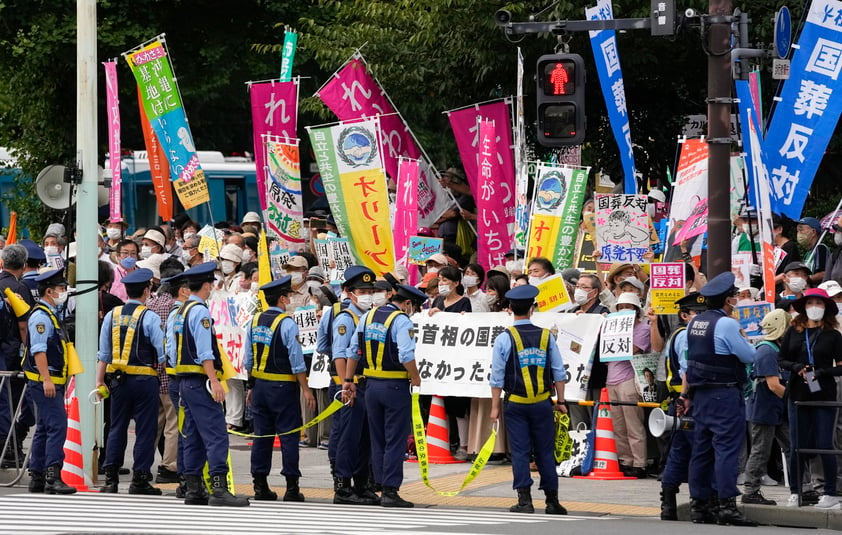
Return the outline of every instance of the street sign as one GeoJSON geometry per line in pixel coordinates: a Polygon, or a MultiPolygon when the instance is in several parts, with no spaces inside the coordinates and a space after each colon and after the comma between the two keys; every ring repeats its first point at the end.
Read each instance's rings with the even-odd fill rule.
{"type": "Polygon", "coordinates": [[[790,60],[786,59],[773,59],[772,78],[776,80],[786,80],[790,78],[790,60]]]}
{"type": "Polygon", "coordinates": [[[786,59],[789,53],[792,37],[792,24],[790,11],[785,5],[777,11],[775,18],[774,43],[776,52],[779,58],[786,59]]]}

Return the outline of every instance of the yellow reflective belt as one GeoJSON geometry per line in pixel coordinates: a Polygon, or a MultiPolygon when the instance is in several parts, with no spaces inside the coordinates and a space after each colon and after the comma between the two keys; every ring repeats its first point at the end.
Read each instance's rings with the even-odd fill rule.
{"type": "MultiPolygon", "coordinates": [[[[372,360],[373,349],[371,340],[365,340],[365,349],[367,365],[365,372],[366,376],[382,378],[408,378],[409,374],[405,371],[384,371],[382,368],[382,363],[387,341],[386,337],[391,324],[398,315],[403,314],[399,309],[391,313],[387,318],[383,324],[385,329],[383,342],[379,342],[375,359],[372,360]]],[[[371,311],[367,317],[365,327],[368,328],[373,321],[374,311],[371,311]]]]}
{"type": "MultiPolygon", "coordinates": [[[[524,349],[523,341],[517,329],[513,326],[508,329],[512,337],[515,344],[516,352],[516,356],[526,391],[526,396],[510,395],[508,399],[517,403],[533,403],[543,401],[549,398],[550,392],[545,389],[543,378],[545,366],[537,366],[536,383],[534,386],[529,371],[529,366],[520,366],[519,355],[524,349]]],[[[550,331],[543,328],[539,347],[545,354],[545,360],[547,357],[550,331]]]]}
{"type": "MultiPolygon", "coordinates": [[[[265,372],[265,368],[269,359],[269,354],[271,346],[271,339],[269,344],[263,344],[263,350],[258,356],[257,343],[252,343],[252,348],[253,354],[257,360],[257,367],[252,372],[252,376],[263,379],[279,381],[296,381],[295,374],[275,374],[265,372]]],[[[290,316],[283,313],[276,316],[269,328],[270,332],[274,334],[282,320],[290,316]]],[[[262,315],[257,313],[252,320],[252,336],[254,335],[254,331],[258,326],[259,317],[262,315]]]]}
{"type": "Polygon", "coordinates": [[[281,374],[271,373],[260,370],[256,370],[251,374],[254,378],[272,381],[289,382],[297,382],[297,377],[293,374],[281,374]]]}

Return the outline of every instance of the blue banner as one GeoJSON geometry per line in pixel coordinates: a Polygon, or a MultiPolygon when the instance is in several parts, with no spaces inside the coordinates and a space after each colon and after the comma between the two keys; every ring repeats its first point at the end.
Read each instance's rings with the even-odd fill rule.
{"type": "Polygon", "coordinates": [[[754,167],[752,163],[752,152],[749,146],[749,110],[754,116],[755,124],[759,124],[759,115],[753,104],[748,80],[736,80],[735,83],[737,96],[739,100],[739,117],[741,128],[743,150],[748,181],[746,195],[749,200],[750,206],[757,207],[758,205],[755,192],[757,191],[756,186],[757,177],[755,176],[754,167]]]}
{"type": "Polygon", "coordinates": [[[298,33],[288,30],[285,33],[285,37],[282,52],[282,63],[279,77],[281,82],[288,82],[292,80],[292,76],[291,76],[295,53],[297,47],[298,33]]]}
{"type": "Polygon", "coordinates": [[[781,96],[770,123],[765,141],[772,194],[772,211],[796,220],[800,218],[806,197],[842,110],[842,90],[839,83],[839,76],[842,71],[842,2],[835,0],[813,0],[792,60],[791,76],[784,84],[781,96]]]}
{"type": "MultiPolygon", "coordinates": [[[[615,136],[624,172],[624,194],[636,194],[638,190],[635,174],[634,158],[624,85],[616,39],[616,34],[614,30],[590,31],[590,38],[600,82],[611,126],[615,136]]],[[[585,15],[588,20],[613,20],[612,6],[610,0],[598,0],[597,7],[586,8],[585,15]]]]}

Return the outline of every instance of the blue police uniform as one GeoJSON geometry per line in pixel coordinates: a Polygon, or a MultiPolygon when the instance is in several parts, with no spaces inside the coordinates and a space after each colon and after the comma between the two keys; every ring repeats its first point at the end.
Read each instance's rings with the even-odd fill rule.
{"type": "MultiPolygon", "coordinates": [[[[174,325],[177,314],[184,302],[177,302],[177,307],[170,312],[167,318],[165,329],[166,372],[169,378],[168,392],[171,400],[176,411],[181,407],[180,396],[179,379],[175,372],[175,366],[177,358],[177,354],[174,341],[174,325]]],[[[183,437],[181,433],[178,433],[177,459],[176,464],[179,476],[183,476],[184,458],[183,437]]],[[[183,497],[184,490],[182,481],[179,486],[179,497],[183,497]]]]}
{"type": "MultiPolygon", "coordinates": [[[[157,366],[165,361],[164,340],[160,317],[136,299],[129,299],[125,305],[116,307],[104,317],[100,334],[98,360],[108,365],[106,369],[111,400],[111,423],[103,466],[106,470],[106,492],[116,492],[118,470],[122,465],[127,442],[128,427],[131,419],[135,420],[135,443],[133,453],[133,483],[129,493],[148,493],[152,487],[147,483],[152,480],[151,468],[154,458],[157,429],[159,383],[157,373],[157,366]]],[[[136,283],[148,283],[152,276],[151,270],[141,269],[126,276],[123,282],[130,286],[136,283]]],[[[160,489],[155,489],[154,494],[160,494],[160,489]]]]}
{"type": "MultiPolygon", "coordinates": [[[[331,382],[328,389],[328,395],[331,400],[335,399],[342,388],[342,378],[338,377],[332,355],[333,334],[335,317],[351,303],[350,298],[334,304],[329,311],[321,317],[317,330],[317,342],[316,351],[327,355],[330,359],[330,366],[331,382]]],[[[331,432],[329,437],[328,452],[328,457],[331,467],[331,472],[334,473],[337,446],[341,432],[341,417],[337,415],[332,418],[331,432]]]]}
{"type": "MultiPolygon", "coordinates": [[[[743,388],[747,380],[745,364],[754,362],[755,350],[740,333],[740,325],[722,309],[711,309],[694,317],[689,323],[687,329],[688,350],[686,380],[689,385],[693,416],[695,421],[693,452],[689,468],[689,484],[693,508],[691,519],[695,522],[711,522],[709,501],[713,493],[713,482],[715,477],[717,494],[720,502],[716,520],[721,523],[743,523],[744,519],[736,509],[735,497],[740,494],[736,484],[740,451],[744,446],[745,430],[743,388]]],[[[716,276],[699,293],[708,298],[734,295],[734,274],[727,272],[716,276]]]]}

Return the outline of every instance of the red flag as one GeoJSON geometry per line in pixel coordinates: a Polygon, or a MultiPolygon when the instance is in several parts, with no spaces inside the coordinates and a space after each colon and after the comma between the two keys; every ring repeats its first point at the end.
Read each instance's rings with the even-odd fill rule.
{"type": "Polygon", "coordinates": [[[145,113],[139,91],[138,96],[141,122],[145,144],[147,150],[150,172],[156,195],[159,217],[164,221],[169,221],[173,215],[173,193],[169,169],[169,163],[145,113]]]}

